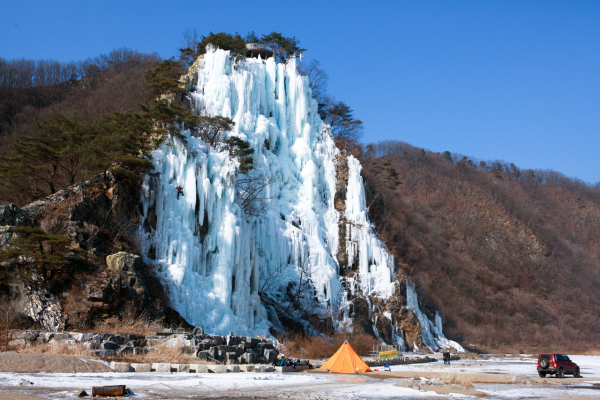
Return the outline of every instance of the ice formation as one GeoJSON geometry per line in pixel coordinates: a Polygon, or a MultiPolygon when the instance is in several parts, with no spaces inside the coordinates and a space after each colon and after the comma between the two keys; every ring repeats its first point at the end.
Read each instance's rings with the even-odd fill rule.
{"type": "Polygon", "coordinates": [[[298,74],[294,57],[285,64],[276,64],[274,60],[249,59],[235,62],[227,51],[209,48],[198,72],[197,84],[189,95],[199,114],[231,118],[236,124],[231,134],[249,142],[254,150],[254,169],[249,176],[255,182],[266,183],[255,205],[262,212],[249,214],[241,206],[245,188],[235,182],[249,177],[239,173],[239,163],[223,148],[210,147],[187,130],[182,131],[184,139],[169,137],[152,155],[156,173],[145,177],[142,196],[143,207],[140,234],[144,255],[157,266],[168,287],[173,305],[187,321],[215,334],[267,334],[273,320],[274,309],[262,305],[259,292],[276,298],[287,291],[309,290],[311,300],[316,298],[318,306],[314,312],[326,315],[344,304],[345,290],[340,281],[338,259],[339,240],[345,240],[350,265],[358,257],[359,280],[354,283],[363,293],[385,298],[394,294],[394,259],[374,233],[368,218],[360,162],[348,156],[349,175],[344,216],[335,209],[336,170],[335,159],[339,154],[327,127],[319,118],[317,102],[312,98],[307,78],[298,74]],[[342,217],[347,225],[346,238],[338,238],[338,227],[342,217]],[[178,184],[183,185],[183,196],[179,198],[175,189],[178,184]]]}
{"type": "Polygon", "coordinates": [[[425,346],[434,351],[446,348],[451,347],[460,352],[465,352],[461,345],[454,341],[449,340],[443,335],[441,318],[436,311],[435,322],[430,321],[421,311],[418,305],[418,299],[413,282],[407,281],[406,285],[407,297],[407,307],[413,310],[418,318],[421,326],[421,335],[425,346]]]}

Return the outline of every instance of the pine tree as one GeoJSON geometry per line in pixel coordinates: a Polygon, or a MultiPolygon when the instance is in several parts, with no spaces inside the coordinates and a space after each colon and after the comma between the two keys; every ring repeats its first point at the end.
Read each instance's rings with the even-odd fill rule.
{"type": "Polygon", "coordinates": [[[68,248],[74,240],[67,236],[49,234],[39,228],[25,227],[12,227],[9,231],[17,236],[11,240],[9,250],[0,251],[0,262],[3,266],[3,280],[15,279],[22,280],[33,272],[39,272],[45,280],[50,280],[60,270],[69,265],[73,267],[77,265],[76,261],[86,250],[68,248]]]}
{"type": "Polygon", "coordinates": [[[249,143],[243,140],[238,137],[232,136],[226,142],[228,150],[231,156],[239,160],[240,164],[240,172],[243,174],[248,174],[253,168],[253,157],[254,149],[251,148],[249,143]]]}

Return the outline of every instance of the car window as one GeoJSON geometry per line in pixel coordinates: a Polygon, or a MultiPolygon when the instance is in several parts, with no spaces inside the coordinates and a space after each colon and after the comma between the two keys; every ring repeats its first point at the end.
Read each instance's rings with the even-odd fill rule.
{"type": "Polygon", "coordinates": [[[551,360],[551,355],[540,355],[540,359],[551,360]]]}
{"type": "Polygon", "coordinates": [[[571,361],[569,357],[567,356],[563,356],[563,361],[567,361],[570,362],[571,361]]]}
{"type": "Polygon", "coordinates": [[[556,360],[559,361],[565,361],[563,356],[561,355],[556,355],[556,360]]]}

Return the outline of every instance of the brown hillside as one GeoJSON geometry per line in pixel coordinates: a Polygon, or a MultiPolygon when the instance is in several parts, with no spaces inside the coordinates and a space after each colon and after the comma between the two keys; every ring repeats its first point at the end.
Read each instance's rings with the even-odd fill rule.
{"type": "Polygon", "coordinates": [[[363,160],[363,175],[367,183],[371,217],[380,235],[395,255],[399,271],[415,281],[425,307],[439,311],[444,323],[445,334],[467,345],[489,350],[520,351],[551,350],[555,351],[582,350],[600,345],[597,329],[597,316],[600,312],[600,210],[600,191],[551,171],[525,171],[498,163],[477,166],[469,160],[424,151],[400,142],[388,142],[353,151],[363,160]]]}

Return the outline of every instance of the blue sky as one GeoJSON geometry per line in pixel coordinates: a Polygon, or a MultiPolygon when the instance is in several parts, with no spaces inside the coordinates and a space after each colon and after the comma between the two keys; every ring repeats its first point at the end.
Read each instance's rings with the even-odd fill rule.
{"type": "Polygon", "coordinates": [[[262,34],[276,31],[299,38],[307,59],[318,59],[330,77],[328,91],[338,99],[348,103],[365,125],[364,142],[395,139],[438,152],[457,152],[483,160],[501,159],[523,168],[552,169],[593,184],[600,180],[600,1],[343,1],[158,1],[60,1],[0,0],[0,58],[51,58],[61,61],[81,60],[124,46],[144,52],[157,52],[165,58],[175,55],[185,28],[197,29],[200,34],[219,31],[262,34]]]}

